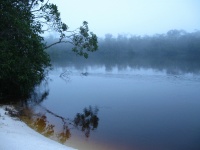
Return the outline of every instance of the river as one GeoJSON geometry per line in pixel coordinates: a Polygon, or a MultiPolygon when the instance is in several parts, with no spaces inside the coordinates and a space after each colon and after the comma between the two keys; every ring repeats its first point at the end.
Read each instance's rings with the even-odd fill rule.
{"type": "Polygon", "coordinates": [[[41,89],[49,90],[46,98],[38,106],[33,106],[34,112],[40,114],[40,124],[38,117],[35,121],[35,125],[41,125],[41,121],[45,122],[39,132],[44,133],[48,136],[65,144],[81,150],[172,150],[196,150],[200,149],[200,90],[200,78],[199,74],[193,73],[187,73],[173,74],[163,70],[157,70],[150,68],[132,68],[128,67],[120,69],[116,66],[108,70],[103,66],[86,66],[81,68],[77,68],[72,66],[54,68],[49,74],[49,80],[47,85],[41,89]],[[84,121],[79,119],[76,125],[74,120],[77,118],[77,113],[85,119],[84,121]],[[85,111],[91,111],[93,115],[86,115],[85,111]]]}

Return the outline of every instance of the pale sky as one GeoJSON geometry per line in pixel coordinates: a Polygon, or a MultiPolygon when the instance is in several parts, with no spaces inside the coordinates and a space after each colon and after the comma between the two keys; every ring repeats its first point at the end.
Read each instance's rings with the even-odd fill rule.
{"type": "Polygon", "coordinates": [[[192,32],[196,30],[200,30],[200,0],[50,0],[50,2],[57,4],[58,8],[61,13],[61,18],[70,28],[72,30],[80,26],[83,21],[88,21],[89,29],[100,37],[104,37],[105,34],[110,33],[116,36],[119,34],[146,35],[151,35],[156,33],[161,34],[166,32],[172,29],[182,29],[188,32],[192,32]]]}

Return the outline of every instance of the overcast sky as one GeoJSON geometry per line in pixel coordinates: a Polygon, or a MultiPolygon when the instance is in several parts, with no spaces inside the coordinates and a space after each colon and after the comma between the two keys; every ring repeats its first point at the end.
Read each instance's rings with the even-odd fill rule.
{"type": "Polygon", "coordinates": [[[104,37],[105,34],[110,33],[116,36],[119,34],[146,35],[151,35],[157,33],[161,34],[166,32],[172,29],[183,29],[189,32],[192,32],[200,29],[200,0],[50,0],[50,2],[57,4],[58,8],[61,13],[61,18],[71,29],[75,29],[81,25],[83,21],[87,21],[89,24],[89,29],[100,37],[104,37]]]}

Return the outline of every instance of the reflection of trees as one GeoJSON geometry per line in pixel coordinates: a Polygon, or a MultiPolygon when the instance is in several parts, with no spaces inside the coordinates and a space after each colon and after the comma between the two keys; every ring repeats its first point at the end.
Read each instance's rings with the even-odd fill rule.
{"type": "Polygon", "coordinates": [[[68,140],[71,136],[70,130],[67,125],[63,125],[62,133],[61,131],[57,136],[60,142],[63,143],[67,141],[65,140],[68,140]]]}
{"type": "Polygon", "coordinates": [[[54,125],[48,124],[47,119],[48,118],[44,115],[41,115],[43,116],[37,118],[33,123],[33,127],[36,131],[41,133],[48,137],[52,136],[54,132],[54,125]]]}
{"type": "Polygon", "coordinates": [[[85,136],[88,137],[89,137],[90,133],[90,130],[93,130],[97,128],[98,127],[98,123],[99,119],[97,116],[98,110],[98,108],[92,109],[91,105],[89,108],[85,108],[83,113],[82,114],[78,113],[77,114],[75,118],[74,119],[74,123],[76,127],[81,127],[81,129],[84,133],[85,131],[85,136]]]}
{"type": "Polygon", "coordinates": [[[33,92],[31,93],[30,98],[29,98],[25,100],[20,101],[18,104],[19,109],[21,110],[21,108],[28,107],[30,107],[31,104],[33,106],[39,104],[43,101],[48,97],[49,93],[48,83],[49,79],[45,79],[43,82],[36,86],[33,92]]]}
{"type": "Polygon", "coordinates": [[[89,73],[87,72],[82,72],[81,75],[84,76],[88,76],[89,73]]]}
{"type": "Polygon", "coordinates": [[[65,71],[60,74],[60,78],[63,79],[67,84],[70,80],[70,75],[72,72],[68,70],[65,71]]]}
{"type": "Polygon", "coordinates": [[[110,71],[115,67],[122,70],[128,67],[135,69],[140,68],[152,68],[156,70],[166,70],[168,74],[189,73],[200,73],[200,30],[192,33],[188,33],[184,31],[180,30],[172,30],[164,34],[158,34],[151,36],[143,36],[145,37],[137,36],[124,36],[120,35],[116,38],[113,38],[112,35],[106,35],[106,39],[99,39],[99,51],[91,54],[87,60],[76,58],[70,51],[69,53],[65,47],[65,49],[59,45],[57,48],[60,51],[56,51],[49,49],[48,53],[50,54],[52,62],[55,66],[63,68],[67,66],[69,67],[73,67],[77,69],[83,69],[88,66],[105,66],[106,70],[110,71]]]}
{"type": "Polygon", "coordinates": [[[53,116],[54,117],[59,118],[62,122],[62,127],[60,131],[58,132],[55,131],[55,125],[52,124],[48,122],[48,120],[47,115],[43,114],[34,114],[33,110],[31,108],[27,108],[22,111],[21,112],[21,119],[29,125],[38,132],[48,137],[56,137],[59,142],[64,143],[71,137],[71,132],[69,132],[73,129],[77,129],[83,132],[84,132],[85,136],[88,138],[90,135],[91,130],[93,130],[97,129],[98,125],[99,119],[97,115],[98,113],[98,109],[97,107],[93,108],[91,106],[83,110],[83,113],[77,113],[77,114],[74,119],[65,118],[54,113],[44,107],[40,106],[45,110],[45,112],[53,116]]]}
{"type": "Polygon", "coordinates": [[[71,119],[67,119],[63,117],[56,114],[49,110],[44,107],[41,106],[42,108],[43,109],[48,113],[52,115],[57,118],[61,119],[62,123],[62,127],[61,132],[57,133],[57,134],[56,136],[58,140],[62,143],[63,143],[68,139],[71,137],[70,128],[69,130],[69,125],[70,125],[72,124],[70,120],[71,119]]]}

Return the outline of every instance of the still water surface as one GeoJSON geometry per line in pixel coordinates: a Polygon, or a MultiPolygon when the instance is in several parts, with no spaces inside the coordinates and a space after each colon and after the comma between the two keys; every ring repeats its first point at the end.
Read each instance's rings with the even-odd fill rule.
{"type": "Polygon", "coordinates": [[[103,67],[87,67],[79,69],[70,67],[66,68],[56,68],[48,75],[51,80],[48,84],[49,94],[45,100],[34,109],[44,116],[46,124],[45,130],[49,127],[51,134],[49,136],[69,146],[82,150],[171,150],[200,150],[200,76],[197,74],[168,74],[164,71],[157,71],[150,69],[134,69],[128,68],[121,70],[114,68],[108,71],[103,67]],[[85,130],[80,127],[74,126],[73,120],[78,113],[83,113],[83,108],[89,108],[94,109],[98,108],[97,118],[98,117],[97,123],[94,129],[90,128],[85,130]],[[44,109],[49,110],[44,112],[44,109]]]}

